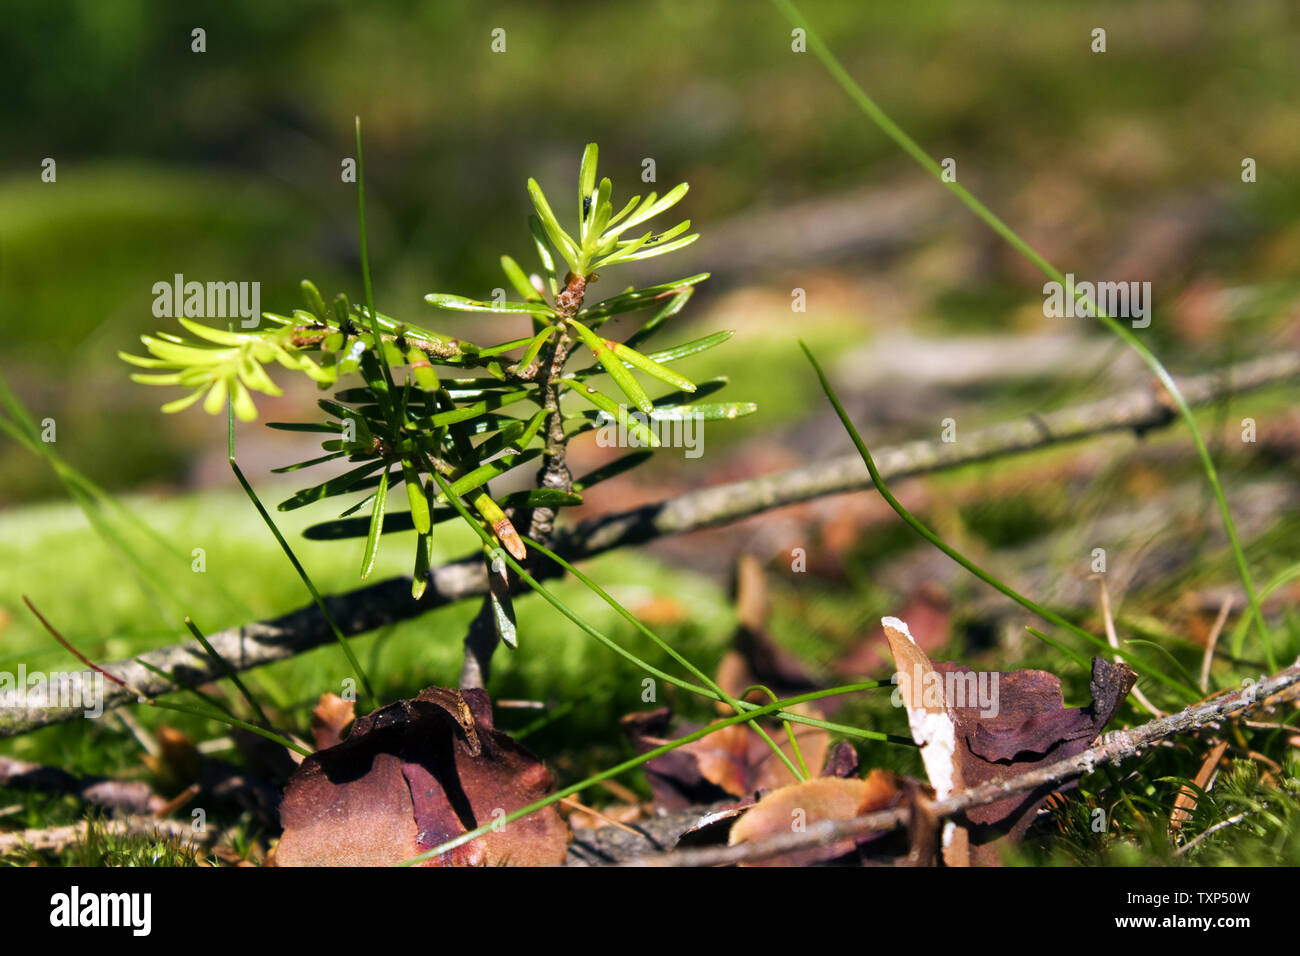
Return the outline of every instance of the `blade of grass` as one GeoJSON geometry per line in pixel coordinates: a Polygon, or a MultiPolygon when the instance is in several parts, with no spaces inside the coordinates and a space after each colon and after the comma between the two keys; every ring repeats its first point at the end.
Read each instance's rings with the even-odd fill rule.
{"type": "MultiPolygon", "coordinates": [[[[0,402],[16,421],[11,422],[0,416],[0,429],[33,454],[44,459],[95,530],[110,548],[116,549],[130,564],[141,590],[166,623],[172,616],[162,608],[175,589],[158,575],[155,562],[139,554],[122,533],[115,529],[107,515],[110,511],[117,514],[129,529],[135,530],[179,562],[188,565],[192,559],[115,497],[60,457],[47,442],[41,441],[39,429],[5,379],[0,375],[0,402]]],[[[223,581],[207,581],[206,587],[216,589],[231,610],[244,617],[252,617],[252,609],[227,588],[223,581]]],[[[178,603],[174,610],[184,612],[178,603]]]]}
{"type": "Polygon", "coordinates": [[[1034,636],[1063,654],[1086,671],[1091,672],[1091,663],[1087,658],[1060,642],[1031,626],[1026,626],[1026,630],[1034,636]]]}
{"type": "MultiPolygon", "coordinates": [[[[796,736],[788,720],[782,720],[782,725],[785,731],[794,755],[798,762],[803,774],[796,774],[797,778],[802,781],[810,778],[809,769],[803,756],[796,736]]],[[[778,698],[774,691],[763,685],[755,685],[748,686],[743,692],[741,697],[746,696],[752,691],[757,691],[766,694],[772,702],[777,702],[778,698]]]]}
{"type": "Polygon", "coordinates": [[[309,575],[276,525],[239,467],[235,455],[234,424],[235,419],[232,400],[227,400],[228,462],[237,480],[307,588],[339,644],[351,668],[358,678],[372,708],[377,705],[378,701],[368,677],[309,575]]]}
{"type": "MultiPolygon", "coordinates": [[[[942,167],[879,107],[848,73],[790,0],[772,0],[778,9],[795,25],[804,30],[810,47],[819,61],[862,111],[893,141],[951,192],[974,214],[1037,268],[1064,288],[1066,277],[956,180],[946,182],[942,167]]],[[[1277,666],[1271,633],[1265,621],[1244,552],[1210,452],[1201,435],[1193,414],[1172,377],[1163,364],[1131,330],[1093,305],[1094,316],[1133,349],[1157,377],[1173,401],[1190,431],[1207,480],[1213,492],[1241,581],[1271,670],[1276,672],[1277,666]]],[[[1076,292],[1076,299],[1085,300],[1084,294],[1076,292]]]]}
{"type": "MultiPolygon", "coordinates": [[[[1009,586],[973,563],[947,544],[915,517],[894,497],[885,484],[870,453],[841,403],[820,365],[806,344],[800,340],[799,344],[816,373],[823,389],[867,467],[876,489],[896,513],[920,535],[970,573],[1033,613],[1083,638],[1109,654],[1112,650],[1104,640],[1080,628],[1054,612],[1021,595],[1009,586]]],[[[1184,686],[1129,652],[1120,650],[1120,654],[1139,671],[1166,684],[1194,700],[1200,697],[1195,687],[1184,686]]]]}
{"type": "MultiPolygon", "coordinates": [[[[233,718],[234,714],[226,704],[212,696],[194,687],[183,688],[183,690],[229,717],[233,718]]],[[[133,661],[155,675],[170,681],[176,680],[173,676],[160,668],[138,657],[133,661]]]]}
{"type": "Polygon", "coordinates": [[[307,588],[339,643],[351,668],[358,678],[372,707],[377,705],[377,698],[368,677],[359,662],[336,621],[307,572],[257,496],[233,457],[228,461],[238,481],[307,588]]]}
{"type": "MultiPolygon", "coordinates": [[[[359,250],[361,260],[363,284],[369,323],[374,339],[374,349],[389,396],[394,393],[395,387],[390,369],[384,353],[379,325],[377,321],[368,258],[366,222],[365,217],[365,185],[360,116],[355,117],[355,135],[357,155],[357,186],[358,198],[359,250]]],[[[395,421],[391,401],[380,395],[381,405],[394,429],[399,428],[401,423],[395,421]]]]}
{"type": "Polygon", "coordinates": [[[258,717],[261,722],[269,727],[271,722],[259,704],[249,691],[240,678],[237,673],[209,642],[206,637],[190,616],[185,616],[184,623],[212,659],[225,670],[227,675],[241,695],[258,717]]]}
{"type": "Polygon", "coordinates": [[[257,734],[306,756],[311,756],[310,752],[287,738],[261,727],[218,712],[214,713],[178,704],[164,702],[145,696],[118,677],[93,662],[81,652],[53,626],[37,608],[27,595],[23,595],[22,599],[32,613],[51,636],[70,653],[86,666],[116,684],[135,694],[139,702],[146,705],[212,720],[257,734]]]}
{"type": "MultiPolygon", "coordinates": [[[[740,701],[727,694],[723,688],[640,621],[635,615],[610,595],[593,580],[545,546],[529,537],[523,536],[525,543],[539,551],[571,574],[661,649],[699,680],[737,713],[742,713],[740,701]]],[[[806,768],[802,775],[764,728],[755,721],[750,725],[799,781],[807,778],[806,768]]],[[[798,756],[797,745],[794,753],[798,756]]],[[[789,733],[788,722],[785,727],[789,733]]]]}

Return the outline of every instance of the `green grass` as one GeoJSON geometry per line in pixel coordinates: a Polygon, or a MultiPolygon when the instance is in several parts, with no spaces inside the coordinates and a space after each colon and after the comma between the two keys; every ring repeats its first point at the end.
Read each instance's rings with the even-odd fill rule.
{"type": "MultiPolygon", "coordinates": [[[[169,628],[122,570],[116,555],[95,537],[75,505],[46,505],[0,515],[0,590],[5,619],[0,667],[51,670],[79,666],[43,631],[17,597],[25,592],[74,645],[96,661],[106,662],[190,638],[179,619],[169,628]],[[75,555],[75,573],[70,572],[69,555],[75,555]]],[[[246,499],[238,491],[160,500],[127,499],[127,505],[148,514],[149,524],[182,549],[199,542],[207,551],[207,575],[195,575],[187,565],[159,570],[181,593],[194,594],[192,614],[208,634],[241,622],[192,579],[215,579],[245,599],[259,619],[307,605],[309,596],[246,499]]],[[[617,716],[640,707],[641,673],[605,652],[537,597],[525,596],[517,600],[521,623],[519,652],[498,652],[493,687],[495,697],[540,699],[552,707],[575,698],[585,703],[535,739],[543,744],[551,733],[618,745],[617,716]]],[[[683,653],[710,669],[723,652],[733,621],[721,584],[674,572],[635,555],[615,553],[584,565],[622,602],[634,608],[658,596],[669,597],[690,611],[681,625],[662,628],[665,637],[683,653]]],[[[357,653],[384,699],[411,696],[428,684],[454,685],[459,674],[463,632],[475,609],[471,601],[352,640],[357,653]]],[[[306,714],[322,692],[339,692],[349,668],[332,642],[299,657],[252,671],[246,680],[259,699],[295,727],[304,727],[306,714]]],[[[111,720],[58,726],[0,743],[0,750],[29,760],[52,762],[78,773],[113,773],[134,762],[132,746],[108,747],[111,720]],[[88,736],[102,738],[89,748],[74,745],[88,736]]],[[[307,509],[274,515],[324,594],[357,587],[355,559],[362,543],[310,542],[297,537],[297,531],[320,516],[307,509]]],[[[600,600],[574,581],[550,585],[573,608],[643,656],[663,658],[600,600]]],[[[375,578],[405,573],[414,534],[395,535],[380,552],[375,578]]],[[[219,725],[144,709],[137,714],[146,727],[160,720],[193,731],[200,739],[225,733],[219,725]]],[[[441,527],[435,561],[470,552],[472,535],[453,523],[441,527]]],[[[536,712],[500,713],[502,726],[523,726],[536,712]]],[[[261,490],[272,501],[283,488],[261,490]]]]}

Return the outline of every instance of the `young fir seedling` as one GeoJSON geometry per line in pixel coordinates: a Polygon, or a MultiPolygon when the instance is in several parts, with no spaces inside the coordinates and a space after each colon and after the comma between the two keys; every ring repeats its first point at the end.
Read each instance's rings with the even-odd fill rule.
{"type": "Polygon", "coordinates": [[[412,592],[418,599],[427,587],[433,526],[458,516],[429,474],[434,469],[517,561],[527,556],[520,532],[545,540],[557,509],[581,503],[581,490],[644,461],[646,453],[636,452],[575,482],[565,464],[565,446],[576,436],[613,421],[638,445],[656,448],[661,440],[647,422],[693,416],[698,421],[732,419],[755,411],[753,403],[702,403],[697,400],[720,389],[725,378],[695,385],[670,364],[723,343],[734,333],[726,330],[655,352],[639,351],[688,301],[704,273],[640,289],[630,287],[590,306],[584,300],[599,270],[676,251],[694,241],[687,220],[658,233],[644,224],[679,202],[689,189],[684,182],[665,194],[633,198],[614,213],[610,179],[596,180],[597,145],[589,143],[581,160],[575,234],[564,231],[539,185],[530,178],[527,188],[537,213],[528,222],[542,274],[528,275],[512,257],[502,256],[500,265],[520,300],[481,301],[439,292],[425,297],[436,309],[530,316],[533,331],[523,338],[482,346],[357,306],[341,293],[328,305],[311,281],[301,283],[307,307],[287,316],[265,313],[273,328],[235,332],[178,319],[200,342],[190,343],[170,333],[141,337],[151,358],[118,353],[126,362],[154,371],[132,375],[135,382],[186,387],[190,393],[162,407],[172,413],[200,401],[214,415],[229,403],[241,421],[257,417],[251,393],[282,394],[263,367],[273,360],[328,389],[357,372],[365,384],[341,389],[317,403],[329,418],[312,422],[267,424],[274,429],[325,434],[322,456],[276,469],[281,474],[345,457],[355,468],[289,496],[278,508],[288,510],[340,495],[360,495],[338,517],[307,529],[310,539],[366,538],[360,576],[371,573],[382,534],[414,529],[417,533],[412,592]],[[537,488],[494,499],[489,481],[541,458],[537,488]],[[655,310],[639,329],[621,343],[598,332],[612,316],[642,310],[655,310]],[[387,508],[389,487],[401,481],[409,510],[394,513],[387,508]],[[567,367],[579,349],[596,360],[572,371],[567,367]],[[653,399],[646,388],[658,382],[674,389],[653,399]],[[620,394],[611,395],[597,377],[605,372],[620,394]],[[571,392],[585,407],[576,410],[562,400],[571,392]],[[560,278],[555,253],[568,269],[560,278]],[[369,506],[369,517],[349,517],[369,506]]]}

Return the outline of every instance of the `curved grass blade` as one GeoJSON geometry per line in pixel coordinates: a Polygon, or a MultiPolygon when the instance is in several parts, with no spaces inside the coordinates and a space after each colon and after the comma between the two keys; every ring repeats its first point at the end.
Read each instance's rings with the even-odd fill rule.
{"type": "MultiPolygon", "coordinates": [[[[505,555],[506,562],[521,580],[572,622],[604,646],[646,672],[672,685],[712,700],[727,701],[706,687],[691,683],[668,673],[641,659],[609,638],[575,612],[548,589],[535,580],[512,555],[505,555]]],[[[780,710],[780,718],[821,728],[855,738],[886,741],[912,747],[917,746],[911,737],[864,730],[808,717],[802,714],[780,710]]],[[[784,702],[787,706],[811,700],[851,693],[860,690],[894,686],[888,681],[868,681],[803,695],[784,702]]],[[[460,516],[489,548],[494,547],[492,536],[467,511],[457,498],[452,497],[453,504],[460,516]]],[[[759,706],[742,700],[738,701],[739,707],[754,716],[773,711],[767,706],[759,706]]],[[[434,478],[445,494],[449,487],[440,474],[432,472],[434,478]]],[[[737,722],[749,719],[742,715],[728,721],[737,722]]]]}
{"type": "MultiPolygon", "coordinates": [[[[574,576],[663,651],[675,660],[721,700],[726,702],[736,714],[743,714],[743,709],[740,700],[727,694],[723,688],[653,631],[591,579],[554,552],[529,537],[526,542],[574,576]]],[[[783,762],[797,780],[806,778],[806,771],[802,774],[773,740],[764,728],[754,720],[751,726],[779,759],[783,762]]],[[[795,743],[794,748],[797,756],[798,749],[795,743]]],[[[747,692],[740,695],[743,700],[747,692]]],[[[787,732],[790,726],[785,722],[787,732]]],[[[776,701],[774,693],[771,698],[776,701]]]]}
{"type": "MultiPolygon", "coordinates": [[[[947,179],[942,167],[879,107],[850,75],[790,0],[772,0],[779,10],[796,26],[805,30],[810,47],[824,67],[857,105],[886,135],[951,192],[973,213],[1046,276],[1064,287],[1068,284],[1065,276],[961,184],[947,179]]],[[[1189,429],[1207,481],[1212,490],[1254,621],[1262,642],[1270,670],[1278,670],[1271,632],[1264,617],[1254,583],[1216,467],[1191,410],[1172,376],[1151,350],[1129,329],[1094,306],[1091,311],[1100,322],[1132,348],[1156,376],[1172,400],[1189,429]]],[[[1085,302],[1083,292],[1076,292],[1076,297],[1085,302]]]]}
{"type": "Polygon", "coordinates": [[[1067,657],[1079,666],[1086,672],[1091,673],[1091,663],[1087,658],[1060,642],[1031,626],[1026,626],[1026,630],[1038,639],[1052,647],[1067,657]]]}
{"type": "Polygon", "coordinates": [[[1122,649],[1112,649],[1107,642],[1073,624],[1054,612],[1025,597],[966,558],[947,544],[903,507],[885,485],[868,450],[840,402],[824,372],[806,344],[800,340],[800,345],[818,377],[823,391],[836,412],[863,460],[879,493],[900,517],[920,535],[969,572],[1035,614],[1099,647],[1107,654],[1118,653],[1140,673],[1164,683],[1185,697],[1195,700],[1200,696],[1195,687],[1185,686],[1131,653],[1122,649]]]}
{"type": "MultiPolygon", "coordinates": [[[[799,695],[766,705],[747,705],[746,712],[721,719],[704,727],[591,776],[510,813],[504,817],[473,829],[399,864],[403,866],[414,865],[443,854],[482,836],[503,825],[507,825],[598,783],[615,777],[681,747],[733,725],[771,714],[796,722],[802,716],[782,710],[802,703],[888,685],[881,682],[864,682],[799,695]]],[[[873,739],[884,739],[889,742],[915,746],[911,738],[863,731],[873,739]]]]}
{"type": "Polygon", "coordinates": [[[368,700],[373,704],[378,702],[367,675],[313,582],[244,476],[233,455],[233,409],[228,413],[230,435],[229,440],[231,451],[229,463],[236,478],[288,558],[293,567],[308,589],[343,651],[353,671],[357,675],[368,700]]]}
{"type": "Polygon", "coordinates": [[[272,726],[268,717],[260,705],[247,688],[236,672],[222,656],[213,647],[191,617],[187,615],[184,620],[187,627],[209,656],[216,663],[225,670],[227,676],[262,723],[268,727],[272,726]]]}

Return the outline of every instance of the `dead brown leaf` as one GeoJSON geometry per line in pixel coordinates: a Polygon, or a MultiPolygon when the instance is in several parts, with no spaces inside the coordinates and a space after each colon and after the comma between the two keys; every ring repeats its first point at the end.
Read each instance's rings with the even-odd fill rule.
{"type": "Polygon", "coordinates": [[[1170,829],[1175,832],[1191,819],[1192,812],[1198,803],[1200,791],[1208,791],[1217,772],[1218,767],[1228,747],[1228,742],[1224,740],[1214,745],[1206,755],[1198,772],[1193,781],[1195,788],[1183,786],[1177,796],[1170,820],[1170,829]]]}
{"type": "Polygon", "coordinates": [[[344,732],[355,721],[355,704],[332,693],[321,694],[318,705],[313,709],[310,727],[317,750],[323,750],[337,745],[342,742],[344,732]]]}
{"type": "MultiPolygon", "coordinates": [[[[730,797],[748,797],[796,782],[797,778],[749,724],[732,724],[648,762],[644,768],[658,807],[671,811],[717,802],[730,797]]],[[[845,743],[832,754],[829,733],[817,727],[792,722],[791,729],[809,773],[841,777],[856,770],[856,753],[845,743]]],[[[641,754],[667,742],[670,731],[677,737],[699,729],[699,725],[685,724],[672,728],[671,711],[667,707],[624,717],[622,725],[641,754]]],[[[784,727],[764,724],[776,746],[797,768],[800,764],[784,727]]],[[[792,712],[818,718],[825,716],[809,703],[791,707],[792,712]]]]}
{"type": "MultiPolygon", "coordinates": [[[[932,664],[901,620],[886,617],[882,622],[896,664],[902,703],[932,786],[940,799],[986,782],[1015,776],[1040,766],[1081,753],[1093,742],[1132,688],[1136,676],[1128,666],[1094,658],[1091,685],[1093,704],[1084,708],[1064,708],[1058,676],[1041,671],[990,672],[982,675],[965,666],[950,663],[932,664]]],[[[962,818],[944,824],[943,859],[949,866],[992,865],[999,862],[998,842],[1021,837],[1049,793],[1062,787],[1049,787],[968,810],[962,818]]]]}
{"type": "MultiPolygon", "coordinates": [[[[733,846],[749,841],[758,841],[784,833],[797,832],[818,821],[847,819],[890,807],[903,796],[903,782],[891,772],[875,769],[864,779],[814,778],[778,789],[764,796],[731,827],[728,843],[733,846]]],[[[855,856],[860,840],[847,838],[824,846],[818,846],[747,864],[757,866],[805,866],[855,856]]]]}
{"type": "MultiPolygon", "coordinates": [[[[413,699],[399,701],[359,718],[346,741],[308,756],[290,779],[280,811],[284,832],[276,853],[277,865],[393,865],[545,797],[552,789],[552,777],[538,759],[493,726],[490,702],[483,690],[456,691],[432,686],[413,699]]],[[[569,831],[555,808],[550,806],[430,860],[425,865],[559,865],[565,857],[569,831]]]]}

